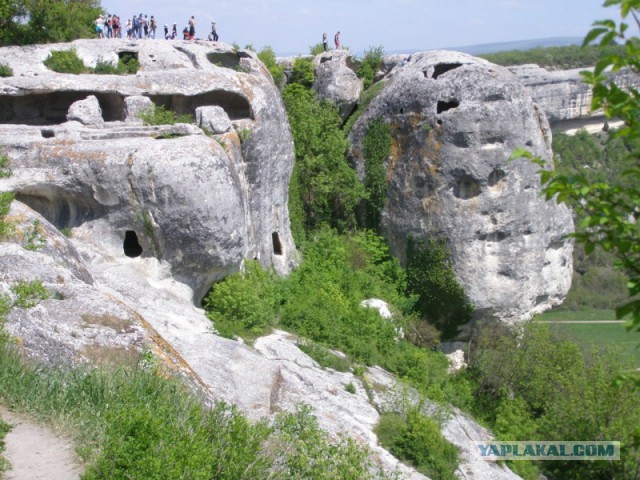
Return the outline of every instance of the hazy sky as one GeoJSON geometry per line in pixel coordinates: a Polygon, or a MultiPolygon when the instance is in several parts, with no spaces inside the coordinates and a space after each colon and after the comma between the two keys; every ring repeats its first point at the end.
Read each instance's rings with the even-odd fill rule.
{"type": "Polygon", "coordinates": [[[340,29],[342,44],[359,53],[369,47],[382,45],[386,51],[405,50],[419,50],[551,37],[584,37],[594,20],[615,17],[616,9],[602,7],[603,0],[343,0],[236,0],[230,1],[178,0],[102,0],[102,6],[110,13],[117,13],[123,20],[139,13],[156,16],[161,30],[163,25],[176,22],[180,32],[186,25],[189,17],[194,14],[196,21],[196,35],[205,39],[210,29],[210,22],[215,19],[220,40],[229,43],[235,42],[243,46],[250,44],[259,49],[270,44],[278,54],[308,53],[309,46],[320,42],[323,31],[327,33],[332,45],[334,33],[340,29]]]}

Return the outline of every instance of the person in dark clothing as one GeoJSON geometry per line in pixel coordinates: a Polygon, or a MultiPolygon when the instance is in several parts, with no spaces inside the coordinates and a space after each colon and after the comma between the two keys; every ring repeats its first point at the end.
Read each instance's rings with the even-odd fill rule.
{"type": "Polygon", "coordinates": [[[325,52],[328,50],[328,41],[326,31],[324,34],[323,32],[322,40],[323,48],[325,52]]]}
{"type": "Polygon", "coordinates": [[[189,21],[189,34],[192,39],[195,37],[195,17],[193,16],[192,15],[189,21]]]}

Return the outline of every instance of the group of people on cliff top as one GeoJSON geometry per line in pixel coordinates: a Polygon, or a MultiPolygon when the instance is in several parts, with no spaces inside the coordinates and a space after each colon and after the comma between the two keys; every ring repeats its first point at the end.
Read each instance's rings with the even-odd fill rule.
{"type": "MultiPolygon", "coordinates": [[[[154,15],[149,16],[141,14],[129,18],[123,28],[120,16],[108,14],[105,18],[102,14],[95,21],[95,28],[98,38],[109,38],[146,39],[155,39],[158,25],[154,15]]],[[[196,40],[195,24],[196,25],[195,17],[192,15],[187,24],[182,31],[183,40],[196,40]]],[[[171,31],[168,24],[164,24],[164,38],[168,40],[178,38],[177,24],[173,23],[171,31]]],[[[211,22],[211,31],[208,36],[208,40],[217,42],[219,38],[217,33],[216,22],[211,22]]]]}

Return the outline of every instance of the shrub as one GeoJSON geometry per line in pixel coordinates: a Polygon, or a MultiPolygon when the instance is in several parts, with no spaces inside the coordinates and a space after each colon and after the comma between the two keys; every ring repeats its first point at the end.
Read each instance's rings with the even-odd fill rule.
{"type": "Polygon", "coordinates": [[[245,266],[245,271],[228,276],[221,282],[214,285],[211,291],[205,298],[203,303],[208,316],[213,322],[220,334],[227,337],[242,335],[253,337],[266,333],[270,327],[276,324],[277,307],[280,302],[279,286],[276,277],[272,272],[263,270],[257,261],[246,261],[245,266]]]}
{"type": "Polygon", "coordinates": [[[384,56],[384,50],[382,46],[378,46],[376,47],[371,47],[366,51],[357,73],[358,76],[363,79],[364,87],[366,89],[370,87],[373,83],[375,75],[381,67],[384,56]]]}
{"type": "Polygon", "coordinates": [[[32,281],[31,282],[21,281],[11,287],[12,291],[16,294],[16,298],[12,305],[26,309],[36,306],[41,300],[45,300],[51,296],[50,292],[46,289],[40,280],[32,281]]]}
{"type": "Polygon", "coordinates": [[[12,175],[12,171],[10,167],[9,160],[9,159],[6,155],[2,154],[0,154],[0,178],[7,178],[11,176],[12,175]]]}
{"type": "Polygon", "coordinates": [[[9,236],[14,232],[15,227],[13,223],[6,221],[5,217],[9,212],[11,204],[15,197],[15,195],[11,192],[0,192],[0,240],[9,236]]]}
{"type": "Polygon", "coordinates": [[[85,73],[87,70],[83,62],[77,55],[75,49],[59,51],[52,51],[49,56],[44,62],[45,66],[51,70],[60,73],[78,74],[85,73]]]}
{"type": "Polygon", "coordinates": [[[292,67],[292,71],[289,80],[289,84],[299,84],[305,87],[310,88],[314,82],[315,76],[312,60],[312,58],[306,58],[300,57],[295,59],[292,67]]]}
{"type": "Polygon", "coordinates": [[[136,74],[139,68],[139,64],[135,54],[124,52],[120,57],[117,65],[115,66],[110,63],[101,61],[97,62],[96,66],[92,71],[92,73],[99,74],[114,74],[119,75],[136,74]]]}
{"type": "Polygon", "coordinates": [[[417,409],[411,409],[405,417],[396,413],[386,413],[380,416],[380,420],[375,430],[380,443],[398,458],[408,462],[420,472],[435,480],[453,480],[457,478],[454,473],[458,467],[459,460],[457,449],[442,436],[438,425],[434,420],[419,413],[417,409]]]}
{"type": "Polygon", "coordinates": [[[333,353],[323,346],[311,341],[307,341],[298,344],[298,348],[308,355],[322,367],[329,368],[342,372],[348,372],[351,366],[351,362],[349,358],[345,356],[340,356],[333,353]]]}
{"type": "Polygon", "coordinates": [[[309,47],[309,54],[313,56],[315,56],[324,53],[324,46],[322,42],[316,44],[309,47]]]}
{"type": "Polygon", "coordinates": [[[469,322],[472,316],[473,308],[466,299],[463,288],[458,282],[452,267],[448,250],[444,240],[430,239],[426,242],[416,241],[411,238],[408,240],[407,255],[407,288],[409,293],[418,295],[416,308],[423,318],[440,330],[444,339],[454,338],[457,334],[459,326],[469,322]]]}
{"type": "Polygon", "coordinates": [[[350,132],[353,126],[367,108],[373,99],[378,95],[385,85],[385,81],[381,80],[362,92],[356,109],[346,121],[343,129],[346,133],[350,132]]]}
{"type": "Polygon", "coordinates": [[[9,77],[13,76],[13,71],[11,67],[10,66],[3,63],[0,63],[0,77],[9,77]]]}
{"type": "Polygon", "coordinates": [[[276,58],[275,52],[273,50],[270,46],[266,46],[258,53],[258,57],[264,64],[270,72],[275,84],[280,88],[284,87],[285,76],[284,71],[284,67],[278,64],[276,58]]]}
{"type": "Polygon", "coordinates": [[[180,115],[176,115],[176,113],[170,110],[168,110],[163,106],[154,105],[139,114],[139,118],[143,121],[144,125],[173,125],[177,123],[192,123],[193,117],[186,114],[180,115]]]}
{"type": "Polygon", "coordinates": [[[367,196],[366,207],[366,219],[367,227],[378,230],[380,226],[381,216],[387,196],[386,160],[390,154],[393,140],[390,127],[379,118],[370,123],[363,141],[365,164],[365,180],[364,185],[367,196]]]}

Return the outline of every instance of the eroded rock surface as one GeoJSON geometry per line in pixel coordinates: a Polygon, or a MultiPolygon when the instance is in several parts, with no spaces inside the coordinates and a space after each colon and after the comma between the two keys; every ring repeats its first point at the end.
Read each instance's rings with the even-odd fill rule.
{"type": "Polygon", "coordinates": [[[58,228],[74,228],[88,242],[114,256],[152,256],[170,265],[174,277],[192,287],[196,304],[214,282],[239,269],[244,258],[256,259],[283,274],[291,269],[295,247],[290,233],[287,203],[288,184],[293,162],[293,145],[282,100],[267,71],[252,52],[234,51],[228,46],[203,42],[147,42],[83,40],[67,44],[1,48],[0,57],[15,71],[12,77],[0,79],[0,147],[11,159],[14,176],[0,182],[0,190],[14,190],[19,200],[33,207],[58,228]],[[52,50],[75,50],[88,67],[100,61],[116,64],[120,55],[137,56],[141,67],[137,75],[56,74],[42,64],[52,50]],[[146,127],[135,119],[153,102],[178,115],[209,112],[201,124],[216,136],[210,137],[194,124],[146,127]]]}
{"type": "Polygon", "coordinates": [[[360,175],[364,179],[363,141],[370,123],[379,118],[391,127],[393,140],[392,152],[386,162],[388,191],[382,217],[382,227],[394,253],[405,258],[408,239],[444,238],[451,250],[454,269],[469,298],[475,305],[477,318],[493,317],[508,323],[522,321],[561,302],[570,286],[572,271],[572,245],[565,235],[574,229],[568,208],[541,199],[537,166],[524,159],[508,160],[515,148],[523,147],[547,160],[551,160],[551,132],[543,111],[534,104],[519,80],[507,70],[480,59],[456,52],[437,51],[413,54],[409,62],[394,69],[388,76],[386,85],[355,125],[350,136],[352,147],[351,154],[360,175]]]}
{"type": "Polygon", "coordinates": [[[334,104],[338,107],[341,116],[344,120],[351,114],[356,107],[363,89],[363,81],[359,79],[354,71],[351,55],[348,51],[331,51],[319,55],[314,58],[315,73],[316,77],[313,84],[313,88],[316,92],[320,100],[325,100],[334,104]]]}

